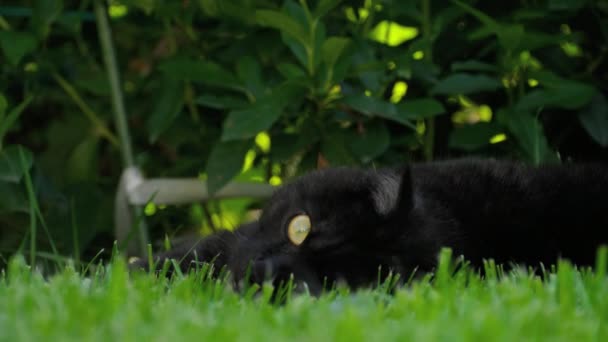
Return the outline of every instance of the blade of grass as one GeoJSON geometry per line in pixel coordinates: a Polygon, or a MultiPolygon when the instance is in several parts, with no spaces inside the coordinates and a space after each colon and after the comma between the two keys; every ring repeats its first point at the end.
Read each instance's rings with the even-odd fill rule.
{"type": "Polygon", "coordinates": [[[32,96],[28,96],[24,101],[8,113],[6,117],[0,120],[0,151],[2,148],[2,144],[4,137],[8,131],[14,124],[17,120],[26,107],[30,104],[33,98],[32,96]]]}
{"type": "MultiPolygon", "coordinates": [[[[35,196],[29,175],[29,171],[26,171],[24,175],[26,188],[27,192],[29,205],[30,227],[29,234],[30,232],[30,248],[29,252],[30,264],[33,268],[35,266],[36,258],[36,241],[37,225],[35,205],[36,201],[35,196]]],[[[20,154],[21,166],[27,169],[27,163],[24,155],[22,150],[20,148],[19,152],[20,154]]]]}
{"type": "Polygon", "coordinates": [[[73,253],[77,263],[80,263],[80,253],[78,231],[75,212],[74,208],[74,204],[73,197],[70,201],[71,224],[72,232],[72,236],[74,248],[73,253]]]}
{"type": "Polygon", "coordinates": [[[103,252],[105,252],[105,249],[101,248],[98,253],[88,262],[82,273],[85,274],[86,274],[92,264],[100,257],[103,252]]]}
{"type": "Polygon", "coordinates": [[[151,244],[148,244],[147,246],[147,250],[148,264],[150,272],[155,272],[153,271],[157,268],[156,267],[153,256],[152,248],[151,244]]]}
{"type": "Polygon", "coordinates": [[[39,220],[47,237],[48,241],[53,253],[57,255],[61,255],[58,251],[42,214],[40,208],[34,189],[33,184],[30,173],[27,170],[27,163],[22,149],[19,150],[21,162],[21,166],[26,171],[24,174],[24,179],[31,211],[30,215],[33,217],[33,221],[36,226],[37,219],[39,220]]]}

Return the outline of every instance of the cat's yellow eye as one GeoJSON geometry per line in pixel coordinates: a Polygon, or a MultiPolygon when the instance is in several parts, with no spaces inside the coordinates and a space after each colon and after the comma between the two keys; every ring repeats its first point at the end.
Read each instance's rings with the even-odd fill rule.
{"type": "Polygon", "coordinates": [[[301,214],[293,217],[289,224],[288,228],[287,233],[289,239],[293,244],[297,246],[301,245],[309,234],[311,230],[311,223],[310,219],[308,215],[301,214]]]}

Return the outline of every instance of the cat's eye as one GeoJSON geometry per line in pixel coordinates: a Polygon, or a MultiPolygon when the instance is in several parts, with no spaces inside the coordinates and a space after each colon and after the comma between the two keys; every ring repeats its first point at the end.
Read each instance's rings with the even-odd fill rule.
{"type": "Polygon", "coordinates": [[[301,214],[292,218],[288,226],[287,234],[289,239],[293,244],[297,246],[301,245],[309,234],[311,230],[311,223],[310,219],[308,215],[301,214]]]}

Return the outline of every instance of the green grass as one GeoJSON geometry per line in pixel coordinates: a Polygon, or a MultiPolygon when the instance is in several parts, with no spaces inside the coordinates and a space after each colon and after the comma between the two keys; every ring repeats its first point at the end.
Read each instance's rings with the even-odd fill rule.
{"type": "Polygon", "coordinates": [[[474,340],[479,341],[511,341],[534,340],[562,341],[605,340],[608,336],[608,279],[605,274],[607,254],[604,250],[598,260],[598,272],[578,271],[566,262],[560,263],[556,271],[548,273],[544,280],[521,270],[502,275],[489,265],[486,280],[467,270],[452,274],[448,253],[443,253],[441,264],[434,279],[428,277],[396,290],[392,295],[387,294],[387,287],[348,293],[345,289],[334,290],[317,299],[304,294],[292,294],[285,305],[270,304],[271,288],[265,285],[258,295],[234,293],[224,282],[206,279],[202,272],[166,279],[143,273],[129,274],[124,263],[119,260],[85,278],[70,267],[46,279],[36,272],[32,272],[21,258],[14,258],[0,281],[0,341],[242,341],[436,341],[474,340]]]}

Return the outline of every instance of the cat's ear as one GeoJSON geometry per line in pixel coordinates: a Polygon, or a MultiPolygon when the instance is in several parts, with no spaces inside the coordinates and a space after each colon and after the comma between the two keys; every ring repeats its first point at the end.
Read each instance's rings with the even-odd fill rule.
{"type": "Polygon", "coordinates": [[[373,204],[378,214],[382,216],[388,216],[394,213],[405,213],[410,211],[413,206],[413,197],[411,171],[409,166],[404,166],[397,175],[390,173],[378,173],[376,179],[375,183],[371,191],[373,204]]]}

